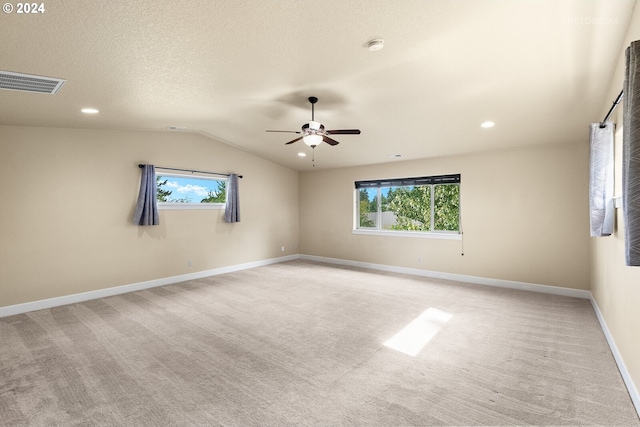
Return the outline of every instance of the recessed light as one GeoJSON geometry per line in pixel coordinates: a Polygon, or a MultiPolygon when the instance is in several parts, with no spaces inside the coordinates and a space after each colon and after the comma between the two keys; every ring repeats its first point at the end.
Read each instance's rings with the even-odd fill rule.
{"type": "Polygon", "coordinates": [[[389,154],[388,157],[391,158],[400,158],[403,156],[400,154],[389,154]]]}
{"type": "Polygon", "coordinates": [[[487,121],[483,123],[482,122],[481,127],[486,128],[490,128],[495,126],[495,123],[491,121],[487,121]]]}
{"type": "Polygon", "coordinates": [[[80,110],[82,111],[80,112],[87,114],[96,114],[100,111],[94,108],[84,108],[80,110]]]}
{"type": "Polygon", "coordinates": [[[384,40],[380,39],[374,39],[369,41],[368,41],[366,45],[369,51],[376,51],[381,50],[384,46],[384,40]]]}
{"type": "Polygon", "coordinates": [[[306,153],[302,152],[299,152],[298,155],[300,157],[306,157],[306,153]]]}

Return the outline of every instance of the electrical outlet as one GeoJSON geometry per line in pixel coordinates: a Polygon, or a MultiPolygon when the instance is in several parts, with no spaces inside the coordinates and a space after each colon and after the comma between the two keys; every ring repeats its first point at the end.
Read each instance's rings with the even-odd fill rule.
{"type": "Polygon", "coordinates": [[[189,267],[193,266],[194,264],[193,260],[191,259],[189,259],[187,263],[189,267]]]}
{"type": "Polygon", "coordinates": [[[418,263],[422,263],[423,261],[423,257],[418,257],[417,259],[418,263]]]}
{"type": "Polygon", "coordinates": [[[285,246],[282,246],[281,249],[282,252],[286,251],[285,250],[285,246]]]}

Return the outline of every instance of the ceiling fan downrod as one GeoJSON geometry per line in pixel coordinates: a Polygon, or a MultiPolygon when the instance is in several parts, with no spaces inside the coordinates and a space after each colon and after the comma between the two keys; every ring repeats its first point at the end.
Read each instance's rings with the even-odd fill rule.
{"type": "Polygon", "coordinates": [[[315,121],[314,116],[314,106],[316,102],[317,104],[318,98],[316,97],[312,97],[314,96],[308,98],[309,103],[310,102],[312,106],[312,121],[315,121]]]}

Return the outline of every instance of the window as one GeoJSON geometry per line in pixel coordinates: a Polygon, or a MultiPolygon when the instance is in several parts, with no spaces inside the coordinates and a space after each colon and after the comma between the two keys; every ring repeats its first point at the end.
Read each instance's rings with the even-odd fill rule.
{"type": "Polygon", "coordinates": [[[460,234],[460,174],[427,177],[381,180],[359,181],[355,182],[357,222],[355,231],[374,231],[408,233],[425,233],[460,234]]]}
{"type": "Polygon", "coordinates": [[[156,185],[158,205],[159,209],[223,209],[225,203],[227,179],[223,179],[196,175],[186,175],[163,173],[156,173],[156,185]]]}

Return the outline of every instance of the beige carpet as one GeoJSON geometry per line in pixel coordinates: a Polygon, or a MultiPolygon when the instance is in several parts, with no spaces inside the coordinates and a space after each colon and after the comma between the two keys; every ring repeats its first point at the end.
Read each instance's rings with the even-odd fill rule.
{"type": "Polygon", "coordinates": [[[637,416],[591,306],[587,300],[465,284],[300,261],[295,261],[0,319],[0,426],[32,425],[134,425],[147,426],[180,425],[277,426],[406,425],[591,425],[640,426],[637,416]],[[382,345],[431,307],[452,316],[415,357],[382,345]]]}

